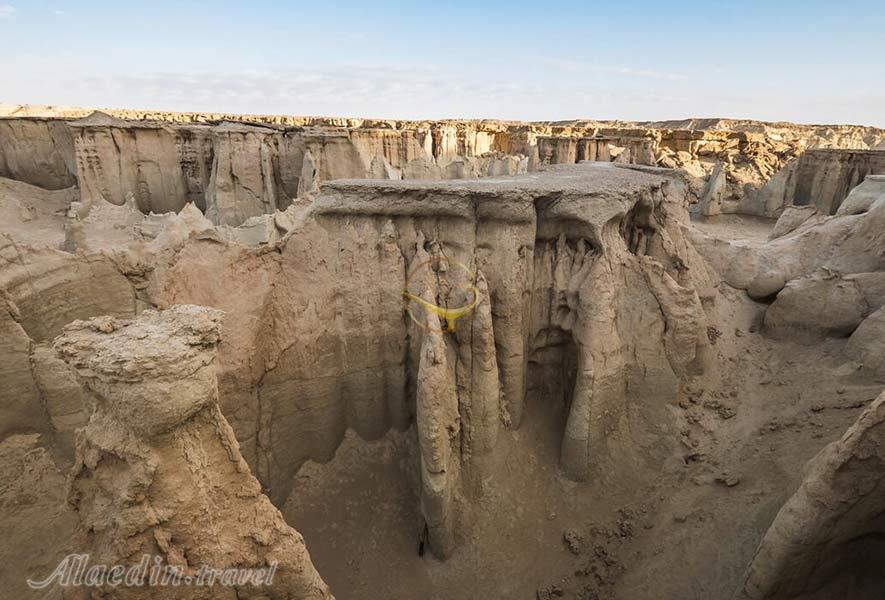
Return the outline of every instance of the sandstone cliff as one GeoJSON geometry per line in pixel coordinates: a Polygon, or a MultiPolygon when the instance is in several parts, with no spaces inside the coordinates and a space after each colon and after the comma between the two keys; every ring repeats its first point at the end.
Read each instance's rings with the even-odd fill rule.
{"type": "MultiPolygon", "coordinates": [[[[42,110],[23,108],[0,120],[0,175],[50,189],[78,184],[85,202],[101,199],[120,205],[131,196],[143,212],[178,210],[190,201],[218,224],[239,225],[249,217],[284,209],[295,198],[311,190],[315,182],[343,178],[424,179],[468,178],[524,172],[543,164],[570,164],[584,160],[641,164],[683,169],[693,178],[692,187],[704,215],[735,212],[777,217],[785,206],[806,203],[808,186],[832,189],[835,203],[867,172],[878,172],[875,166],[827,175],[825,181],[808,170],[814,159],[800,158],[808,148],[870,149],[884,142],[885,134],[878,129],[847,126],[811,126],[718,120],[641,123],[590,121],[520,123],[496,121],[415,121],[113,111],[98,113],[80,110],[42,110]]],[[[843,163],[863,153],[822,155],[843,163]]]]}
{"type": "MultiPolygon", "coordinates": [[[[252,249],[230,241],[186,210],[164,222],[152,242],[133,236],[122,249],[96,251],[89,237],[104,231],[84,222],[77,240],[97,267],[112,269],[102,276],[119,283],[124,300],[101,294],[113,307],[98,308],[85,297],[74,312],[55,311],[40,321],[32,311],[49,308],[56,284],[15,288],[16,268],[8,267],[12,326],[21,328],[21,386],[36,386],[30,365],[44,376],[43,410],[68,415],[59,391],[72,389],[39,347],[68,320],[104,313],[126,315],[150,305],[164,308],[187,302],[225,309],[225,343],[219,347],[219,401],[242,446],[244,455],[277,503],[290,495],[292,477],[306,460],[329,461],[349,428],[369,440],[416,423],[420,450],[422,507],[435,554],[450,555],[458,535],[457,498],[481,493],[485,459],[495,451],[498,428],[521,426],[527,385],[555,377],[550,360],[567,344],[577,355],[557,354],[572,380],[562,401],[568,406],[568,422],[561,434],[561,466],[572,479],[606,480],[613,471],[653,469],[664,458],[674,424],[665,407],[676,400],[680,376],[703,369],[707,342],[702,299],[712,299],[708,270],[685,239],[679,223],[687,219],[686,183],[668,172],[589,164],[552,169],[540,175],[445,182],[338,182],[324,185],[310,204],[289,207],[289,233],[279,242],[252,249]],[[425,263],[426,286],[413,292],[440,307],[464,303],[457,273],[470,273],[478,294],[475,308],[449,333],[434,312],[421,313],[422,326],[404,317],[402,292],[417,283],[408,274],[425,263]],[[440,287],[438,270],[445,269],[454,288],[440,287]],[[528,368],[544,354],[548,367],[528,368]]],[[[71,429],[40,412],[29,414],[38,399],[22,405],[20,417],[66,440],[71,429]]],[[[30,272],[51,274],[53,262],[68,254],[46,249],[34,252],[30,272]]],[[[117,222],[144,232],[148,221],[126,218],[117,222]]],[[[87,280],[75,278],[65,286],[68,296],[87,280]]]]}
{"type": "MultiPolygon", "coordinates": [[[[211,246],[218,242],[194,240],[177,252],[172,263],[157,266],[149,277],[150,301],[162,307],[184,302],[215,306],[227,311],[228,344],[220,356],[221,405],[272,497],[281,501],[290,493],[290,481],[304,460],[328,461],[350,427],[368,440],[416,421],[421,450],[423,505],[435,553],[450,554],[456,521],[451,498],[467,493],[462,472],[481,468],[482,456],[494,451],[495,430],[500,426],[518,427],[522,421],[529,356],[572,338],[579,355],[568,424],[562,435],[561,467],[575,479],[603,478],[611,465],[627,463],[637,469],[652,468],[641,448],[667,437],[666,403],[676,397],[679,373],[702,368],[706,343],[703,308],[696,289],[709,290],[707,273],[675,225],[685,210],[684,185],[652,173],[588,166],[537,177],[444,183],[347,181],[328,184],[314,200],[306,220],[273,251],[211,246]],[[483,295],[471,317],[460,320],[453,334],[440,334],[436,315],[426,314],[423,328],[404,318],[402,294],[410,270],[441,255],[470,267],[483,295]],[[635,372],[624,356],[641,356],[645,368],[635,372]],[[642,402],[653,388],[657,401],[642,402]]],[[[443,306],[460,303],[433,280],[414,294],[443,306]]]]}

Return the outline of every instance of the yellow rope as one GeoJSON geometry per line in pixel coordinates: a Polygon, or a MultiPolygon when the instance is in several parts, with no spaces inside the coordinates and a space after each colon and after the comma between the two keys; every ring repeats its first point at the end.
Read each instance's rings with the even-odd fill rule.
{"type": "Polygon", "coordinates": [[[478,301],[479,295],[478,289],[471,283],[464,283],[458,287],[469,290],[473,293],[473,299],[469,304],[461,307],[453,308],[446,308],[438,306],[406,291],[403,291],[403,296],[408,299],[414,301],[423,306],[428,310],[436,314],[447,321],[449,331],[455,331],[455,320],[466,315],[474,309],[478,301]]]}

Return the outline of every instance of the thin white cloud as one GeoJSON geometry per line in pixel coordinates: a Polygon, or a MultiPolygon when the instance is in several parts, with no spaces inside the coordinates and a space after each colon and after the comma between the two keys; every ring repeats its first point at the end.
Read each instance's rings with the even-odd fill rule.
{"type": "Polygon", "coordinates": [[[64,10],[53,10],[54,14],[58,16],[63,16],[67,14],[64,10]]]}
{"type": "Polygon", "coordinates": [[[16,11],[15,7],[11,5],[7,4],[0,4],[0,18],[4,18],[13,15],[16,11]]]}
{"type": "Polygon", "coordinates": [[[664,114],[641,111],[636,107],[652,101],[661,110],[685,106],[687,98],[675,98],[644,88],[640,91],[608,89],[593,78],[539,81],[516,81],[511,77],[423,67],[340,65],[335,67],[280,70],[275,72],[207,72],[183,73],[161,72],[80,78],[62,83],[74,96],[65,102],[93,106],[147,108],[192,111],[344,116],[390,118],[450,118],[562,119],[598,116],[664,118],[664,114]]]}
{"type": "Polygon", "coordinates": [[[629,67],[615,67],[614,71],[621,74],[658,79],[670,80],[674,81],[681,80],[686,80],[689,78],[685,75],[661,71],[645,69],[637,69],[629,67]]]}
{"type": "Polygon", "coordinates": [[[431,67],[360,65],[341,65],[325,67],[294,68],[272,71],[158,72],[107,74],[77,72],[76,68],[57,70],[58,77],[31,79],[20,75],[8,92],[15,101],[112,108],[136,108],[183,111],[337,116],[402,119],[485,118],[534,120],[615,119],[648,121],[717,116],[805,122],[847,122],[883,126],[882,93],[859,94],[854,98],[819,97],[812,101],[787,94],[767,93],[741,94],[732,89],[718,90],[690,77],[687,82],[649,79],[649,73],[620,73],[597,66],[596,76],[563,77],[555,76],[518,79],[506,73],[490,73],[431,67]]]}
{"type": "Polygon", "coordinates": [[[534,96],[536,102],[549,92],[530,85],[468,77],[459,74],[419,68],[364,66],[339,66],[325,69],[302,69],[273,72],[228,72],[127,74],[117,77],[88,77],[68,83],[72,88],[109,99],[135,96],[142,99],[139,104],[209,110],[213,108],[243,112],[272,112],[400,118],[437,115],[456,116],[468,111],[474,115],[495,113],[495,107],[534,96]]]}
{"type": "Polygon", "coordinates": [[[634,77],[658,79],[663,80],[680,81],[690,79],[687,75],[673,72],[618,65],[589,63],[568,59],[547,59],[539,62],[543,65],[548,65],[565,72],[572,73],[588,72],[613,74],[634,77]]]}

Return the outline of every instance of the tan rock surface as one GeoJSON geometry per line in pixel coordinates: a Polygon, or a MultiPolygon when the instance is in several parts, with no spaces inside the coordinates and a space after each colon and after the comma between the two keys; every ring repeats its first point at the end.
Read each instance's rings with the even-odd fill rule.
{"type": "MultiPolygon", "coordinates": [[[[786,206],[806,203],[808,190],[838,189],[839,202],[860,174],[879,171],[873,166],[850,170],[843,177],[831,168],[831,184],[814,180],[814,157],[800,158],[807,149],[826,148],[865,151],[882,143],[885,133],[873,128],[846,126],[816,126],[725,120],[698,120],[651,122],[591,121],[551,122],[461,121],[408,121],[311,117],[286,117],[109,110],[101,113],[78,109],[10,107],[0,129],[0,174],[55,190],[78,181],[83,197],[122,204],[131,193],[143,212],[178,210],[189,201],[208,213],[214,222],[237,226],[250,216],[283,208],[311,187],[302,183],[309,156],[318,180],[371,177],[416,179],[461,178],[519,172],[545,164],[575,163],[584,160],[654,165],[683,169],[698,181],[693,184],[707,214],[725,212],[775,216],[786,206]],[[41,169],[34,160],[46,161],[41,169]]],[[[822,153],[841,165],[874,153],[822,153]]]]}
{"type": "Polygon", "coordinates": [[[883,452],[885,448],[885,393],[867,408],[839,440],[827,446],[807,464],[805,479],[799,489],[783,506],[760,544],[737,598],[764,599],[858,597],[873,597],[876,589],[880,595],[885,589],[881,579],[873,575],[883,555],[881,545],[875,541],[882,534],[885,473],[883,452]]]}
{"type": "Polygon", "coordinates": [[[91,592],[93,597],[132,598],[169,597],[192,598],[332,598],[313,566],[300,535],[289,527],[261,490],[240,454],[236,438],[218,408],[214,350],[219,341],[221,312],[199,307],[179,306],[164,312],[144,311],[137,319],[127,321],[106,317],[71,323],[54,343],[55,350],[73,367],[95,399],[92,415],[78,441],[69,499],[78,518],[84,542],[94,563],[136,565],[144,554],[162,557],[162,564],[176,566],[195,578],[200,567],[268,569],[277,563],[275,577],[266,585],[151,587],[109,587],[91,592]]]}

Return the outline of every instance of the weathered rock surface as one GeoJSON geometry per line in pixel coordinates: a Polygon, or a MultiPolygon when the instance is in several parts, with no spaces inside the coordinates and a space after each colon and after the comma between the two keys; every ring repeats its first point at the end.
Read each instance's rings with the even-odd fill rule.
{"type": "Polygon", "coordinates": [[[744,583],[736,598],[753,600],[855,598],[874,598],[885,592],[885,578],[879,566],[885,554],[881,539],[885,531],[882,515],[885,510],[885,394],[881,394],[839,440],[827,446],[807,465],[804,481],[796,492],[783,506],[762,541],[750,566],[744,583]]]}
{"type": "Polygon", "coordinates": [[[324,185],[312,202],[251,220],[246,228],[214,228],[191,204],[178,214],[143,216],[131,200],[125,206],[87,204],[70,218],[68,243],[81,250],[78,257],[57,250],[30,249],[2,270],[14,314],[8,321],[18,345],[8,348],[8,369],[18,380],[8,408],[19,427],[53,434],[62,453],[84,417],[83,400],[40,345],[70,320],[103,314],[127,316],[146,307],[194,303],[221,308],[228,313],[219,359],[220,405],[242,444],[244,455],[277,503],[289,496],[293,476],[305,460],[329,461],[349,428],[370,440],[415,422],[419,436],[423,511],[435,554],[450,555],[457,537],[457,498],[482,493],[485,460],[495,452],[498,428],[518,428],[523,421],[529,357],[569,342],[577,356],[558,355],[573,381],[568,387],[569,418],[561,440],[561,468],[573,479],[606,479],[616,463],[637,474],[664,459],[673,424],[666,407],[675,399],[681,375],[702,369],[707,341],[701,297],[710,300],[712,287],[706,267],[678,226],[687,219],[685,182],[668,171],[627,169],[593,163],[519,177],[449,181],[338,182],[324,185]],[[476,306],[452,331],[443,330],[436,313],[423,314],[423,327],[403,318],[403,290],[412,285],[407,273],[432,259],[428,277],[443,264],[454,288],[439,287],[438,274],[417,294],[441,306],[463,306],[465,273],[475,274],[476,306]],[[82,298],[59,311],[55,296],[82,298]],[[252,250],[236,242],[251,237],[262,245],[252,250]],[[57,263],[91,271],[55,271],[57,263]],[[79,287],[98,278],[107,284],[79,287]]]}
{"type": "Polygon", "coordinates": [[[804,334],[845,336],[851,334],[861,321],[885,303],[885,195],[874,196],[869,187],[859,191],[864,194],[851,201],[851,213],[825,217],[807,209],[787,210],[776,225],[771,239],[763,243],[722,240],[693,229],[687,230],[693,242],[727,284],[743,289],[756,299],[774,298],[765,315],[765,328],[778,335],[804,334]]]}
{"type": "Polygon", "coordinates": [[[33,590],[28,587],[27,579],[41,580],[53,572],[67,554],[76,550],[77,544],[76,530],[77,518],[66,501],[67,486],[64,472],[57,467],[43,437],[33,433],[4,436],[0,444],[0,533],[3,541],[0,545],[0,559],[5,567],[0,571],[0,585],[6,598],[36,598],[56,600],[61,599],[61,590],[56,586],[49,589],[33,590]]]}
{"type": "Polygon", "coordinates": [[[649,123],[588,121],[523,123],[494,121],[409,121],[157,113],[129,111],[48,111],[46,115],[64,115],[72,121],[24,117],[40,113],[32,108],[16,111],[17,118],[2,119],[0,174],[55,190],[78,182],[84,201],[102,198],[119,206],[131,195],[141,211],[168,212],[193,202],[217,224],[240,225],[246,218],[285,209],[291,200],[309,191],[313,182],[343,178],[428,179],[467,178],[525,172],[543,164],[570,164],[586,160],[682,168],[694,178],[693,191],[701,200],[703,214],[730,212],[775,216],[808,186],[838,189],[841,195],[874,167],[829,169],[834,184],[811,183],[814,159],[799,159],[807,148],[851,148],[859,152],[830,155],[850,166],[885,139],[885,132],[871,128],[806,126],[723,120],[649,123]]]}
{"type": "Polygon", "coordinates": [[[871,174],[885,174],[885,151],[877,150],[850,150],[814,149],[803,154],[799,161],[795,178],[795,189],[792,194],[791,204],[799,206],[806,205],[814,205],[820,213],[827,215],[836,214],[843,201],[854,187],[863,182],[865,177],[871,174]]]}
{"type": "Polygon", "coordinates": [[[198,126],[183,130],[161,124],[132,124],[97,113],[87,118],[69,123],[74,138],[78,180],[82,199],[87,202],[102,200],[118,205],[124,204],[130,196],[134,198],[139,209],[145,212],[163,212],[180,210],[186,203],[192,202],[205,209],[205,194],[213,162],[210,127],[198,126]]]}
{"type": "Polygon", "coordinates": [[[38,245],[46,245],[56,248],[61,248],[64,240],[64,216],[70,206],[79,199],[78,190],[74,187],[57,190],[49,190],[11,179],[0,178],[0,234],[11,235],[20,243],[38,245]]]}
{"type": "Polygon", "coordinates": [[[872,174],[866,176],[861,184],[853,188],[839,207],[836,213],[839,216],[857,214],[861,214],[869,211],[875,202],[885,195],[885,175],[876,175],[872,174]]]}
{"type": "Polygon", "coordinates": [[[0,177],[13,179],[50,190],[57,190],[71,187],[77,183],[77,171],[74,158],[74,136],[64,121],[51,119],[18,119],[0,118],[0,177]]]}
{"type": "Polygon", "coordinates": [[[850,338],[848,348],[848,353],[859,360],[863,367],[885,375],[885,309],[881,308],[869,316],[859,325],[850,338]]]}
{"type": "Polygon", "coordinates": [[[130,283],[121,273],[111,258],[103,254],[74,255],[58,250],[20,245],[5,237],[0,239],[0,287],[4,290],[7,300],[14,308],[15,320],[33,341],[48,340],[58,334],[63,326],[73,320],[102,314],[124,316],[133,314],[136,302],[135,293],[130,283]]]}
{"type": "MultiPolygon", "coordinates": [[[[80,531],[94,563],[136,565],[144,554],[162,557],[162,564],[180,568],[188,575],[196,577],[199,567],[268,569],[277,564],[275,577],[265,585],[168,586],[161,591],[166,598],[332,598],[328,589],[314,569],[300,534],[291,529],[266,497],[239,452],[238,443],[218,408],[215,363],[221,313],[203,307],[179,306],[163,312],[145,311],[136,320],[119,320],[109,317],[71,323],[54,343],[55,349],[75,370],[95,400],[92,414],[78,441],[69,500],[79,520],[80,531]]],[[[128,598],[154,598],[158,590],[147,587],[110,587],[93,591],[93,597],[128,598]]]]}
{"type": "Polygon", "coordinates": [[[779,293],[765,314],[765,327],[770,331],[779,335],[793,337],[804,332],[821,333],[828,336],[849,336],[865,318],[885,303],[885,271],[841,276],[826,269],[809,276],[789,281],[779,293]]]}
{"type": "MultiPolygon", "coordinates": [[[[9,235],[1,235],[0,240],[0,308],[0,375],[4,384],[0,387],[0,402],[3,418],[0,422],[0,433],[27,432],[51,433],[55,430],[52,421],[57,416],[77,411],[67,407],[56,406],[54,400],[75,401],[76,396],[46,394],[38,382],[39,374],[47,366],[40,360],[39,345],[53,339],[69,321],[104,314],[122,316],[132,315],[136,308],[136,294],[131,284],[109,257],[97,254],[77,256],[51,248],[20,245],[9,235]]],[[[77,421],[75,416],[70,426],[62,427],[69,449],[71,430],[77,421]]],[[[49,384],[52,388],[64,384],[49,384]]]]}
{"type": "MultiPolygon", "coordinates": [[[[338,182],[324,185],[305,218],[273,251],[218,246],[218,241],[191,239],[174,255],[174,262],[153,269],[148,290],[152,302],[162,307],[188,301],[226,310],[226,340],[219,357],[222,407],[272,497],[281,502],[290,492],[290,480],[304,460],[329,461],[348,427],[370,440],[415,421],[421,442],[423,501],[433,550],[443,557],[451,550],[454,498],[467,492],[470,473],[481,471],[482,456],[494,451],[496,428],[522,423],[529,354],[555,331],[577,340],[581,365],[562,442],[562,467],[576,479],[603,477],[611,461],[628,461],[637,469],[649,467],[636,445],[652,445],[667,437],[666,397],[675,398],[678,373],[701,368],[706,341],[704,313],[696,289],[709,290],[706,268],[688,245],[676,223],[685,212],[684,186],[659,174],[588,165],[517,178],[443,182],[338,182]],[[449,278],[461,273],[454,260],[476,273],[481,298],[470,318],[459,319],[454,332],[434,331],[435,313],[421,326],[403,318],[402,290],[408,288],[407,272],[445,255],[449,278]],[[627,365],[626,356],[638,356],[645,366],[640,372],[627,365]],[[652,389],[660,401],[642,402],[652,389]]],[[[432,285],[417,293],[442,306],[460,306],[463,299],[432,285]]]]}

